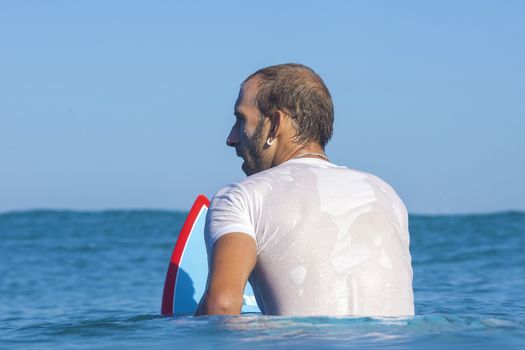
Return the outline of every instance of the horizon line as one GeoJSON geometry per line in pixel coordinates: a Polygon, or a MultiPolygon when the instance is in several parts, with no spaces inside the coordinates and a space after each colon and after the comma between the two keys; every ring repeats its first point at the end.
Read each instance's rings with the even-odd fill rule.
{"type": "MultiPolygon", "coordinates": [[[[33,212],[57,212],[85,214],[110,213],[114,213],[118,212],[122,213],[127,212],[159,212],[185,214],[189,213],[190,209],[162,208],[112,208],[90,209],[60,208],[38,208],[25,209],[16,209],[0,211],[0,216],[9,215],[25,214],[33,212]]],[[[491,215],[514,214],[525,214],[525,209],[501,209],[503,210],[483,211],[469,211],[447,212],[408,212],[409,216],[414,216],[418,217],[427,216],[435,217],[446,216],[480,216],[491,215]]]]}

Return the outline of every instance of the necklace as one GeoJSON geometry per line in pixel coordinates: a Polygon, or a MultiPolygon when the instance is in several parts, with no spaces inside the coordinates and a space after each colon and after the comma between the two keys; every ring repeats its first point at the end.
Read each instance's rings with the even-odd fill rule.
{"type": "Polygon", "coordinates": [[[304,153],[306,154],[302,154],[295,157],[293,159],[306,157],[307,156],[316,156],[322,158],[324,160],[329,162],[329,160],[327,156],[323,154],[317,153],[304,153]]]}

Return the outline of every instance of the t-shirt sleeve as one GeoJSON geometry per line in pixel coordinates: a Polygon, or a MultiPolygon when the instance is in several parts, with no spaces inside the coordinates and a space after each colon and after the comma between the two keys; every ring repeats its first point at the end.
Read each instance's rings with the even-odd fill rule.
{"type": "Polygon", "coordinates": [[[226,187],[218,192],[212,199],[206,218],[206,222],[204,234],[206,246],[209,255],[210,255],[214,244],[220,237],[226,234],[235,232],[244,233],[256,239],[254,226],[250,217],[250,211],[248,207],[247,193],[241,186],[234,184],[226,187]]]}

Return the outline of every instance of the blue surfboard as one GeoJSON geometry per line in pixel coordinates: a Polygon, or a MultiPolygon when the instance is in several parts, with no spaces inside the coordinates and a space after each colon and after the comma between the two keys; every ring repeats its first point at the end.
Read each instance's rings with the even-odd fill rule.
{"type": "MultiPolygon", "coordinates": [[[[164,287],[161,308],[161,315],[194,315],[201,297],[205,292],[208,273],[207,254],[204,239],[205,218],[210,202],[205,196],[199,195],[195,201],[180,232],[173,250],[167,272],[164,287]]],[[[260,312],[251,287],[247,282],[244,293],[244,300],[242,308],[242,313],[260,312]]]]}

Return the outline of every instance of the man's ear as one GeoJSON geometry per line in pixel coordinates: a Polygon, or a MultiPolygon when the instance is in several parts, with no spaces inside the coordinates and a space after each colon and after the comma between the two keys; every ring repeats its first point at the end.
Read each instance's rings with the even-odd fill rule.
{"type": "Polygon", "coordinates": [[[269,136],[270,137],[274,139],[278,136],[281,131],[282,124],[284,116],[283,112],[279,110],[275,110],[270,119],[270,123],[269,136]]]}

